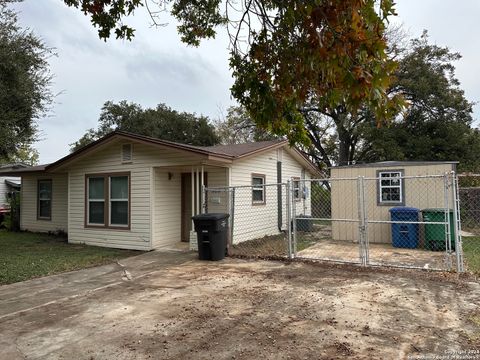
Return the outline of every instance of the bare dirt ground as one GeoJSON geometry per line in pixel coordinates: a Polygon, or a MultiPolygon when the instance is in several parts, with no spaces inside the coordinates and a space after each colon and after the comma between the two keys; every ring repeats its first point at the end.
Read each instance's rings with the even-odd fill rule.
{"type": "Polygon", "coordinates": [[[480,285],[470,278],[460,278],[456,275],[418,271],[367,269],[334,265],[229,259],[216,263],[193,260],[167,267],[139,278],[124,281],[117,285],[0,319],[0,359],[287,359],[404,359],[410,356],[444,355],[450,352],[469,351],[480,360],[480,285]]]}

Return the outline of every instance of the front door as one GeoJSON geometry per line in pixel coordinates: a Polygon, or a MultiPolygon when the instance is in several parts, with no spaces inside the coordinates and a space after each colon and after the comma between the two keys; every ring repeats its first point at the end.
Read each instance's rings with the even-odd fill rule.
{"type": "MultiPolygon", "coordinates": [[[[192,179],[192,173],[182,173],[181,182],[181,230],[181,242],[189,242],[190,236],[190,232],[192,229],[192,187],[191,183],[192,179]]],[[[195,182],[194,193],[194,206],[197,210],[197,202],[199,198],[197,195],[197,187],[195,182]]],[[[207,186],[207,181],[208,177],[206,172],[204,172],[204,185],[207,186]]],[[[196,181],[196,172],[194,175],[194,181],[196,181]]]]}

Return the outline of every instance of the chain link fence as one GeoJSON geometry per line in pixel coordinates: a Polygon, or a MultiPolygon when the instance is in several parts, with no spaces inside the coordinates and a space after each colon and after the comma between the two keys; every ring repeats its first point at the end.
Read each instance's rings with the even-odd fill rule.
{"type": "Polygon", "coordinates": [[[293,197],[293,208],[297,211],[293,221],[295,230],[293,234],[294,248],[294,256],[303,259],[313,259],[361,264],[362,260],[361,256],[362,248],[359,242],[358,232],[360,220],[358,214],[359,199],[357,189],[357,178],[352,178],[338,179],[317,179],[300,181],[299,188],[300,197],[295,193],[293,197]],[[310,211],[301,211],[298,216],[298,209],[303,207],[306,202],[310,211]]]}
{"type": "Polygon", "coordinates": [[[480,274],[480,174],[459,174],[458,177],[459,189],[460,211],[462,231],[461,230],[463,251],[466,269],[480,274]]]}
{"type": "Polygon", "coordinates": [[[253,186],[243,186],[205,189],[205,213],[224,212],[230,214],[229,221],[230,229],[228,243],[228,255],[251,257],[287,257],[292,252],[289,248],[289,233],[287,224],[291,221],[287,218],[291,213],[289,208],[290,202],[288,198],[290,193],[287,189],[287,184],[260,184],[253,186]]]}
{"type": "Polygon", "coordinates": [[[364,195],[365,217],[368,258],[368,265],[384,265],[414,268],[445,270],[456,268],[456,259],[455,246],[457,237],[455,231],[456,223],[454,178],[449,175],[411,176],[399,176],[399,172],[392,171],[381,173],[379,178],[362,178],[364,195]]]}
{"type": "Polygon", "coordinates": [[[474,181],[470,179],[467,186],[466,177],[453,174],[420,176],[404,176],[400,171],[386,171],[373,178],[360,177],[350,178],[310,179],[305,180],[293,179],[287,183],[205,189],[204,204],[206,213],[225,212],[230,214],[229,255],[266,258],[281,257],[330,261],[365,265],[447,270],[459,270],[480,271],[480,175],[474,175],[474,181]]]}

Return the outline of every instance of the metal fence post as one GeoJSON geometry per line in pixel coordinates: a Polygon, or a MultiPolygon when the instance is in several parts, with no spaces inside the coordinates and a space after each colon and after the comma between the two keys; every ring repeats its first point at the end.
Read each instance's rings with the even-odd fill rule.
{"type": "Polygon", "coordinates": [[[368,226],[368,220],[367,203],[365,195],[365,185],[364,176],[362,176],[361,183],[362,196],[363,200],[362,202],[363,218],[363,229],[364,235],[363,239],[364,243],[364,250],[365,266],[369,265],[369,254],[370,246],[369,248],[368,226]]]}
{"type": "MultiPolygon", "coordinates": [[[[235,210],[235,188],[231,188],[231,192],[230,197],[231,197],[230,206],[229,213],[230,211],[230,242],[228,247],[230,252],[231,247],[233,246],[234,236],[234,230],[235,210]]],[[[230,188],[228,191],[230,192],[230,188]]]]}
{"type": "Polygon", "coordinates": [[[449,190],[449,177],[448,173],[445,173],[444,178],[444,204],[445,234],[445,261],[447,270],[452,270],[451,251],[451,232],[452,230],[450,226],[450,221],[449,190]]]}
{"type": "Polygon", "coordinates": [[[462,242],[461,231],[460,205],[458,185],[458,178],[455,172],[453,170],[451,173],[452,179],[453,205],[454,218],[455,240],[455,246],[457,265],[457,272],[461,273],[464,272],[464,263],[462,242]]]}
{"type": "Polygon", "coordinates": [[[294,195],[294,189],[292,185],[292,180],[290,180],[290,192],[289,190],[290,196],[290,201],[292,212],[292,217],[291,215],[292,220],[293,236],[292,235],[293,245],[293,257],[295,258],[297,255],[297,223],[296,216],[297,218],[296,209],[296,203],[294,195]]]}
{"type": "Polygon", "coordinates": [[[291,213],[290,188],[291,184],[289,179],[286,185],[286,213],[287,233],[288,257],[293,260],[293,255],[292,236],[292,232],[291,213]]]}
{"type": "Polygon", "coordinates": [[[360,262],[363,266],[367,265],[368,261],[367,261],[365,233],[366,226],[365,219],[365,212],[364,181],[364,177],[360,176],[357,179],[357,200],[359,227],[359,254],[360,262]]]}

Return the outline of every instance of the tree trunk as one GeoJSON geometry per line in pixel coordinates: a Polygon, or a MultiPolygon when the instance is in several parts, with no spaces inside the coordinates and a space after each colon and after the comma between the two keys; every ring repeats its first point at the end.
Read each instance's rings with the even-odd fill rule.
{"type": "Polygon", "coordinates": [[[338,165],[341,166],[345,165],[349,165],[350,156],[351,138],[350,134],[342,129],[339,128],[338,131],[339,146],[339,150],[338,165]]]}

